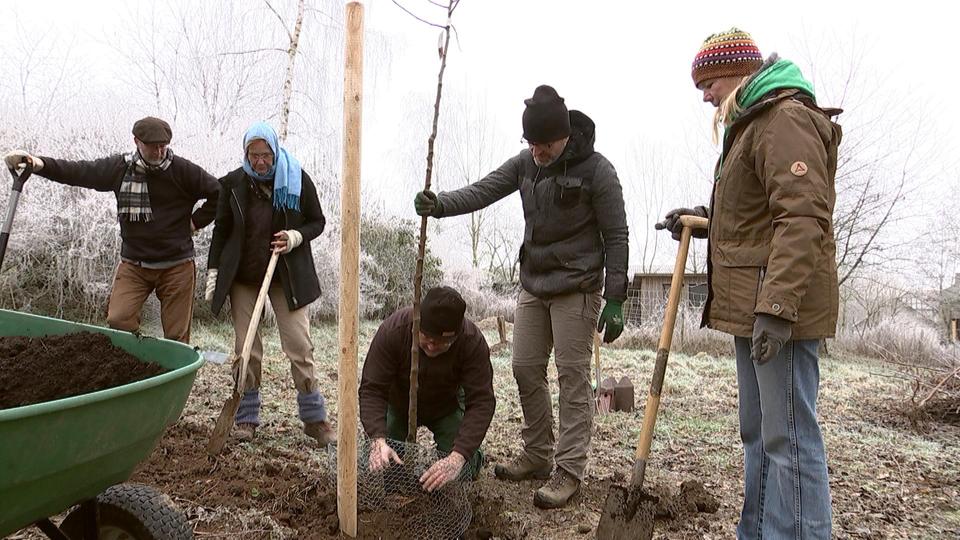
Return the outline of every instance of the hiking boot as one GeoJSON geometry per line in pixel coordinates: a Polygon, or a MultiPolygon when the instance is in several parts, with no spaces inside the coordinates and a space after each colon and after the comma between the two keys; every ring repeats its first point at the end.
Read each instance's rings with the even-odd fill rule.
{"type": "Polygon", "coordinates": [[[559,508],[567,504],[571,498],[579,492],[581,482],[576,478],[562,468],[557,467],[549,481],[544,486],[537,490],[534,496],[534,505],[543,509],[550,509],[559,508]]]}
{"type": "Polygon", "coordinates": [[[315,440],[321,446],[326,446],[337,442],[337,436],[336,431],[330,423],[326,421],[320,422],[304,422],[304,433],[315,440]]]}
{"type": "Polygon", "coordinates": [[[496,478],[503,480],[520,481],[531,479],[545,480],[550,477],[552,468],[549,463],[544,466],[537,466],[524,454],[509,463],[496,465],[494,472],[496,478]]]}
{"type": "Polygon", "coordinates": [[[257,426],[255,424],[247,423],[239,423],[235,425],[233,432],[235,438],[241,442],[250,442],[254,439],[257,426]]]}

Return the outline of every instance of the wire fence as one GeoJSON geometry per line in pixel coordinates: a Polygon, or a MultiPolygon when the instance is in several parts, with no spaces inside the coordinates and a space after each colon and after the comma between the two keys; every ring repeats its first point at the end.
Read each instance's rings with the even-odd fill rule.
{"type": "MultiPolygon", "coordinates": [[[[640,327],[645,325],[661,323],[665,312],[669,291],[669,283],[666,283],[661,289],[650,287],[641,290],[633,288],[628,290],[627,298],[624,304],[624,322],[626,327],[640,327]]],[[[701,311],[707,299],[706,287],[697,284],[684,287],[681,297],[678,312],[680,318],[701,311]]]]}
{"type": "MultiPolygon", "coordinates": [[[[358,468],[357,483],[358,511],[373,517],[364,521],[378,522],[378,529],[389,531],[389,538],[397,538],[417,540],[454,540],[461,537],[470,525],[473,515],[466,484],[475,474],[468,464],[464,466],[458,477],[433,492],[426,492],[419,480],[430,466],[447,455],[432,445],[428,446],[387,439],[387,442],[403,461],[403,465],[394,463],[382,469],[373,470],[368,466],[372,442],[364,433],[358,433],[358,468]]],[[[331,470],[336,471],[336,453],[332,451],[328,454],[331,470]]]]}

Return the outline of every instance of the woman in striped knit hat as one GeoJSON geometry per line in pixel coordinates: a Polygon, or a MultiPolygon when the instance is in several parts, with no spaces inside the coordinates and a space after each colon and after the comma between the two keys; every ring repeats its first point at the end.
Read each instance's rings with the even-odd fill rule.
{"type": "Polygon", "coordinates": [[[818,351],[821,339],[834,336],[839,303],[833,226],[834,182],[841,129],[829,118],[840,111],[818,108],[813,88],[793,63],[773,55],[765,60],[749,34],[735,28],[707,37],[694,59],[691,77],[704,99],[716,108],[713,130],[716,140],[722,127],[722,152],[717,164],[710,207],[674,210],[667,214],[667,227],[679,238],[679,215],[690,214],[710,217],[708,237],[708,296],[701,324],[734,336],[738,376],[740,433],[744,448],[744,501],[737,533],[738,539],[829,539],[831,535],[831,507],[825,449],[815,409],[819,385],[818,351]]]}

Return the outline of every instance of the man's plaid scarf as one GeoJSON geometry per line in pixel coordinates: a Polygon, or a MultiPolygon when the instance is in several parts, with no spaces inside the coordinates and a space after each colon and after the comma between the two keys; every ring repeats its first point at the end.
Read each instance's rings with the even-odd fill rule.
{"type": "Polygon", "coordinates": [[[124,159],[127,165],[126,171],[117,195],[118,213],[118,221],[136,221],[149,222],[153,220],[153,216],[150,201],[146,176],[147,171],[159,171],[166,170],[171,165],[173,156],[172,150],[168,148],[165,157],[159,164],[151,165],[145,161],[137,150],[124,155],[124,159]]]}

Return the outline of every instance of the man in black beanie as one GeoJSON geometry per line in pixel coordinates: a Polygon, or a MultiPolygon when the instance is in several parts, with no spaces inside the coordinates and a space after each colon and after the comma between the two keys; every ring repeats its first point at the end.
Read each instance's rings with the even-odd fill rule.
{"type": "MultiPolygon", "coordinates": [[[[422,353],[419,370],[417,423],[431,430],[439,451],[447,455],[431,466],[420,479],[425,490],[433,491],[459,476],[464,469],[471,478],[475,478],[484,462],[480,447],[494,414],[495,398],[492,383],[493,375],[488,346],[480,330],[464,316],[466,305],[459,293],[450,287],[435,287],[427,292],[421,304],[420,348],[422,353]]],[[[359,393],[360,416],[365,431],[372,441],[369,459],[370,469],[377,470],[402,461],[386,439],[402,441],[407,437],[413,316],[412,306],[395,312],[381,324],[369,348],[363,368],[359,393]]]]}
{"type": "Polygon", "coordinates": [[[525,421],[521,432],[525,451],[513,462],[495,467],[496,477],[513,481],[551,478],[534,496],[534,503],[543,509],[563,506],[579,490],[584,474],[592,429],[593,393],[589,377],[594,330],[605,330],[604,342],[613,342],[623,330],[622,305],[627,291],[628,235],[622,191],[615,169],[607,159],[594,150],[595,128],[593,121],[579,110],[568,111],[563,99],[551,86],[541,85],[525,103],[522,124],[528,147],[485,177],[461,189],[437,194],[425,190],[415,195],[416,213],[439,218],[466,214],[483,208],[519,190],[525,217],[525,231],[520,256],[521,289],[515,313],[513,365],[525,421]],[[553,349],[560,383],[558,436],[555,443],[551,399],[547,377],[547,363],[553,349]],[[601,299],[607,300],[601,314],[601,299]]]}

